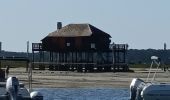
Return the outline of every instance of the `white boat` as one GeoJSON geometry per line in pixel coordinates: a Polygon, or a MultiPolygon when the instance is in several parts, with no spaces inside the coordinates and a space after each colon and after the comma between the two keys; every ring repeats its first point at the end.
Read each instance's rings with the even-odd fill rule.
{"type": "Polygon", "coordinates": [[[17,78],[15,77],[9,77],[6,82],[0,82],[0,100],[43,100],[43,96],[41,95],[42,94],[36,91],[30,93],[24,86],[24,84],[20,83],[19,82],[17,78]]]}
{"type": "Polygon", "coordinates": [[[154,56],[151,57],[152,61],[151,66],[149,71],[148,76],[146,81],[140,80],[142,79],[135,78],[133,79],[130,85],[130,100],[170,100],[170,85],[169,83],[165,83],[153,82],[155,78],[156,73],[160,65],[160,59],[158,57],[154,56]],[[155,63],[157,65],[157,69],[154,74],[152,80],[150,82],[148,81],[150,74],[150,72],[152,68],[152,65],[155,63]]]}

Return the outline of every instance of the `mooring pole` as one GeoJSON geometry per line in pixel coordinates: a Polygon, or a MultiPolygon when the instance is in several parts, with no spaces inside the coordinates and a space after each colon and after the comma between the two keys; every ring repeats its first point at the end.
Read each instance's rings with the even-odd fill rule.
{"type": "Polygon", "coordinates": [[[29,66],[28,77],[29,91],[30,92],[32,92],[32,64],[33,63],[29,62],[29,66]]]}

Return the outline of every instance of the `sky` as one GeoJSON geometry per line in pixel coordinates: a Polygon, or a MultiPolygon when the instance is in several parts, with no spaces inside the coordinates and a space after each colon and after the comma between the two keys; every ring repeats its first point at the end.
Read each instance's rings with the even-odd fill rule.
{"type": "Polygon", "coordinates": [[[125,43],[129,45],[129,49],[150,49],[148,48],[157,49],[163,49],[163,44],[166,43],[168,49],[170,46],[170,0],[0,0],[0,40],[2,43],[2,49],[8,51],[26,52],[27,48],[26,43],[28,40],[31,48],[31,43],[37,42],[41,42],[41,40],[51,32],[55,31],[57,28],[57,22],[62,22],[63,26],[72,23],[88,23],[108,33],[112,36],[111,40],[115,43],[125,43]]]}

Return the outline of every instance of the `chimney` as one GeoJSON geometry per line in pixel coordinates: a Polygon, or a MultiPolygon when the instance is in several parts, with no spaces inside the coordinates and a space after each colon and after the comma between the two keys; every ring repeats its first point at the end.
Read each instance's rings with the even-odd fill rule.
{"type": "Polygon", "coordinates": [[[57,22],[57,30],[61,29],[62,27],[62,22],[57,22]]]}

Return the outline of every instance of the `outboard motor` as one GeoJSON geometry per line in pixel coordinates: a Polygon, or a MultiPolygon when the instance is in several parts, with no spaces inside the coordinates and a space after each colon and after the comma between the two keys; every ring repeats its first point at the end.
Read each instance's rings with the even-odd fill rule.
{"type": "Polygon", "coordinates": [[[9,95],[9,100],[17,100],[17,97],[19,89],[19,82],[17,78],[15,77],[10,77],[7,79],[6,86],[6,90],[9,95]]]}
{"type": "Polygon", "coordinates": [[[31,99],[32,100],[43,100],[43,96],[40,92],[36,91],[34,91],[30,93],[31,99]]]}
{"type": "Polygon", "coordinates": [[[141,94],[137,93],[139,92],[138,89],[141,84],[144,84],[144,81],[140,79],[136,78],[134,78],[131,83],[130,86],[130,100],[136,100],[137,96],[141,94]]]}

